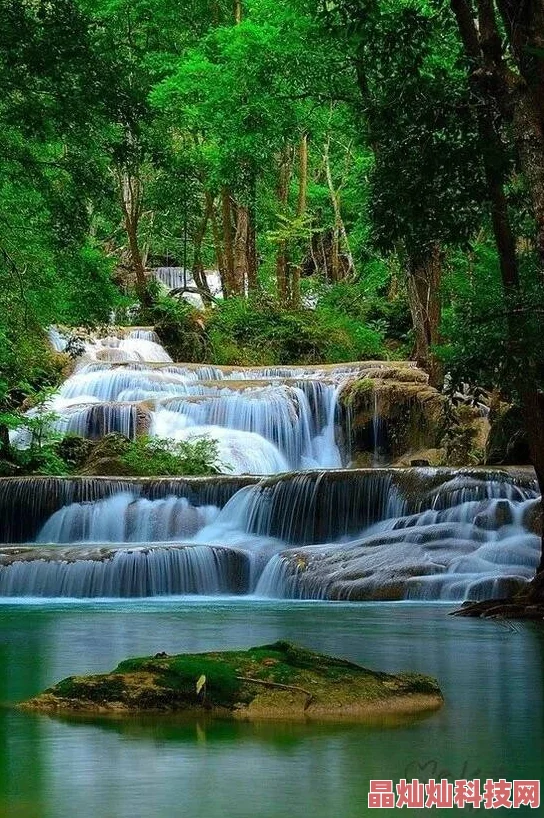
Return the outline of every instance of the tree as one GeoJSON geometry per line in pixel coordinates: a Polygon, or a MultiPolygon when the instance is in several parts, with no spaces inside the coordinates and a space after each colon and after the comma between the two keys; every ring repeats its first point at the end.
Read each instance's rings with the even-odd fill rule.
{"type": "Polygon", "coordinates": [[[478,206],[482,193],[480,168],[476,158],[474,118],[468,108],[468,90],[465,76],[459,67],[460,48],[451,21],[431,3],[408,0],[345,0],[326,13],[334,34],[347,40],[356,71],[361,101],[359,112],[363,138],[374,152],[374,165],[371,176],[371,203],[375,242],[383,252],[399,254],[403,261],[414,330],[416,361],[430,373],[431,383],[440,384],[440,366],[433,349],[438,344],[441,312],[440,295],[443,261],[448,248],[467,240],[479,220],[478,206]]]}
{"type": "MultiPolygon", "coordinates": [[[[111,268],[91,232],[93,205],[102,195],[105,170],[100,153],[91,148],[102,125],[100,71],[93,48],[90,21],[74,0],[61,0],[54,4],[0,0],[0,82],[3,89],[0,108],[0,405],[9,405],[34,386],[45,385],[59,376],[47,351],[43,327],[55,321],[83,323],[107,317],[117,296],[111,281],[111,268]]],[[[0,433],[5,448],[5,430],[0,433]]]]}
{"type": "MultiPolygon", "coordinates": [[[[541,490],[544,490],[544,361],[540,330],[534,326],[535,313],[541,317],[544,309],[543,275],[544,203],[542,184],[544,180],[544,64],[541,46],[544,41],[544,10],[538,0],[523,0],[519,3],[487,0],[451,0],[451,6],[465,50],[467,71],[480,134],[479,151],[484,170],[495,239],[499,258],[506,318],[508,363],[525,421],[531,455],[541,490]],[[507,189],[510,145],[512,146],[530,196],[535,227],[533,249],[538,259],[539,276],[536,281],[523,277],[507,189]],[[501,21],[507,38],[507,54],[503,51],[501,21]]],[[[544,571],[544,540],[539,572],[544,571]]]]}

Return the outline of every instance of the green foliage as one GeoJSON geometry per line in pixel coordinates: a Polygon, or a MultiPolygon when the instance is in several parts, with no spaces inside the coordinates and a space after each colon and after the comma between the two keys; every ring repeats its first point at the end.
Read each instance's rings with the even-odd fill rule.
{"type": "Polygon", "coordinates": [[[102,126],[99,57],[93,47],[90,21],[75,0],[61,0],[53,4],[0,0],[0,81],[3,91],[0,103],[0,319],[0,388],[10,404],[10,395],[53,382],[51,360],[43,338],[43,328],[55,321],[89,323],[107,317],[118,295],[111,281],[112,262],[107,261],[91,233],[92,206],[102,196],[105,167],[100,152],[92,149],[102,126]]]}
{"type": "Polygon", "coordinates": [[[453,385],[458,385],[463,381],[491,388],[499,388],[512,399],[517,399],[515,386],[530,361],[543,383],[544,379],[543,365],[537,363],[544,361],[544,342],[541,325],[544,312],[544,291],[533,255],[528,253],[520,255],[523,295],[514,305],[519,337],[514,347],[508,344],[507,315],[514,307],[505,296],[502,286],[497,253],[493,242],[485,236],[475,242],[469,253],[459,251],[451,256],[445,286],[449,296],[443,315],[443,336],[448,340],[436,350],[452,376],[453,385]]]}
{"type": "Polygon", "coordinates": [[[396,345],[406,343],[411,326],[411,318],[406,298],[406,293],[402,290],[394,295],[389,291],[389,285],[393,282],[391,269],[376,260],[368,266],[373,273],[378,268],[380,274],[371,279],[367,272],[367,267],[363,268],[363,272],[357,281],[343,280],[334,285],[318,289],[318,314],[329,313],[347,317],[355,323],[368,326],[390,342],[396,342],[396,345]]]}
{"type": "Polygon", "coordinates": [[[128,443],[120,458],[134,476],[169,476],[208,475],[217,474],[226,470],[219,461],[217,442],[205,437],[186,441],[165,440],[153,437],[139,437],[128,443]]]}
{"type": "Polygon", "coordinates": [[[20,437],[20,447],[12,447],[9,453],[11,462],[18,473],[31,474],[57,474],[62,475],[68,473],[67,465],[57,452],[56,445],[62,436],[54,431],[54,423],[58,419],[58,415],[48,409],[47,402],[50,395],[46,393],[42,393],[35,396],[35,406],[30,412],[10,411],[0,413],[0,425],[11,431],[16,431],[20,437]]]}
{"type": "Polygon", "coordinates": [[[287,310],[269,296],[261,295],[252,299],[230,298],[212,310],[207,322],[207,329],[210,340],[213,360],[217,363],[239,365],[310,364],[357,360],[372,357],[384,357],[383,337],[375,329],[325,306],[315,309],[287,310]]]}
{"type": "Polygon", "coordinates": [[[153,325],[162,343],[176,362],[203,362],[207,360],[210,354],[209,341],[205,329],[202,315],[186,301],[181,298],[175,298],[159,294],[148,309],[139,313],[136,317],[136,324],[140,323],[153,325]]]}

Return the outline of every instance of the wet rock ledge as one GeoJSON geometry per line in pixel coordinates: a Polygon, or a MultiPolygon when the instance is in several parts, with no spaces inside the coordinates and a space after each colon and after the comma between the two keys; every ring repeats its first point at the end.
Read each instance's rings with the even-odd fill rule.
{"type": "Polygon", "coordinates": [[[46,713],[101,714],[136,714],[146,712],[182,712],[245,720],[275,719],[288,720],[326,720],[369,721],[391,715],[409,715],[435,710],[444,703],[440,689],[434,678],[412,673],[393,675],[372,671],[347,661],[318,654],[285,642],[278,642],[244,651],[173,655],[159,653],[152,657],[127,659],[111,672],[103,675],[75,676],[63,680],[36,697],[18,706],[23,710],[46,713]]]}
{"type": "Polygon", "coordinates": [[[544,572],[540,572],[531,582],[515,595],[502,599],[485,600],[477,602],[467,601],[457,610],[450,613],[454,616],[474,617],[488,619],[511,620],[515,619],[536,621],[540,623],[544,622],[544,572]]]}

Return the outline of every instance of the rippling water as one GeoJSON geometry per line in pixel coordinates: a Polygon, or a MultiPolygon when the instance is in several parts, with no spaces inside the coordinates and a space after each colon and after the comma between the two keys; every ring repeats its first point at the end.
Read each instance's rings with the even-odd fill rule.
{"type": "MultiPolygon", "coordinates": [[[[447,702],[440,712],[402,726],[231,724],[227,722],[176,723],[172,718],[70,721],[1,710],[0,815],[12,818],[266,818],[360,818],[372,813],[366,808],[369,778],[435,777],[468,778],[539,778],[544,765],[544,715],[543,678],[544,634],[531,624],[509,625],[447,617],[448,605],[409,603],[363,604],[188,598],[118,602],[16,602],[0,606],[0,701],[13,702],[30,696],[68,674],[110,670],[120,659],[133,655],[246,647],[283,638],[387,671],[416,670],[438,677],[447,702]]],[[[413,816],[434,813],[413,809],[413,816]]],[[[379,814],[402,814],[394,809],[379,814]]]]}

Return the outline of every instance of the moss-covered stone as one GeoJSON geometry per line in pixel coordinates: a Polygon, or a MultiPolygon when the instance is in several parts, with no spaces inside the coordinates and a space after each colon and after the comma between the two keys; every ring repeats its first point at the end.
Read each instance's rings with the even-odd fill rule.
{"type": "Polygon", "coordinates": [[[169,655],[161,653],[152,657],[134,658],[123,661],[111,673],[91,676],[74,676],[63,680],[40,695],[20,705],[21,709],[41,712],[108,713],[173,712],[201,713],[245,720],[270,718],[281,719],[331,719],[366,720],[390,714],[409,714],[435,710],[443,704],[443,698],[437,682],[430,677],[410,673],[393,675],[372,671],[345,660],[325,656],[285,642],[278,642],[243,651],[197,654],[169,655]]]}
{"type": "Polygon", "coordinates": [[[422,450],[436,449],[444,432],[446,418],[445,411],[446,400],[439,392],[427,384],[428,376],[416,367],[391,365],[367,370],[362,377],[350,380],[341,392],[340,401],[348,415],[353,463],[357,466],[367,466],[369,462],[394,463],[402,459],[408,462],[422,450]]]}
{"type": "Polygon", "coordinates": [[[117,476],[130,475],[130,469],[122,462],[122,457],[126,452],[130,445],[129,439],[123,435],[118,433],[112,433],[107,435],[94,444],[90,451],[88,456],[80,469],[80,474],[91,476],[117,476]]]}

